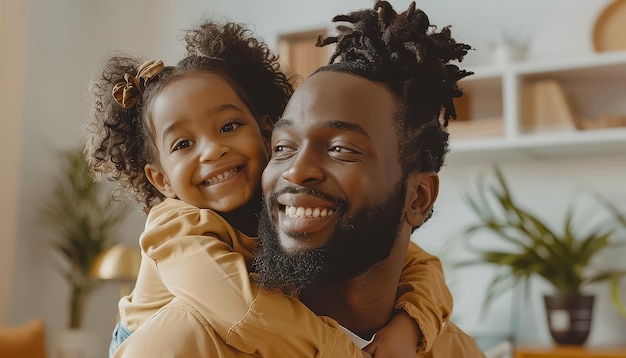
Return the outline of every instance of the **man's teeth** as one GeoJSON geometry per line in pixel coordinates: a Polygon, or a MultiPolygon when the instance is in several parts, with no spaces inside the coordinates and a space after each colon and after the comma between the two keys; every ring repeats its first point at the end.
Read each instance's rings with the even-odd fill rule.
{"type": "Polygon", "coordinates": [[[233,176],[238,172],[238,168],[234,168],[229,170],[208,179],[203,182],[204,184],[213,185],[223,181],[233,176]]]}
{"type": "Polygon", "coordinates": [[[325,217],[333,214],[335,210],[324,208],[309,208],[290,206],[285,206],[285,214],[289,217],[295,218],[316,217],[325,217]]]}

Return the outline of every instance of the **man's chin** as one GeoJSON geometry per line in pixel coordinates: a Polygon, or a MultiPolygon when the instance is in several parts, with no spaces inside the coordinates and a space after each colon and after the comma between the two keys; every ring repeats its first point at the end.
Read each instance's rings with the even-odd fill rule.
{"type": "Polygon", "coordinates": [[[292,234],[281,232],[278,235],[278,240],[282,251],[287,255],[295,255],[307,251],[321,248],[327,245],[332,234],[325,235],[321,233],[309,234],[292,234]]]}
{"type": "Polygon", "coordinates": [[[343,282],[356,277],[388,257],[396,240],[399,226],[402,217],[405,189],[401,180],[388,197],[377,205],[366,209],[351,218],[350,222],[338,224],[329,232],[327,226],[318,232],[312,232],[287,237],[283,231],[279,234],[266,205],[264,206],[259,219],[259,231],[261,238],[261,246],[255,258],[255,268],[259,275],[259,284],[266,288],[293,289],[299,290],[315,284],[322,284],[343,282]]]}
{"type": "Polygon", "coordinates": [[[325,262],[323,249],[311,249],[304,244],[307,240],[302,237],[289,237],[283,234],[279,235],[266,208],[263,208],[259,220],[259,231],[261,238],[261,245],[256,255],[254,263],[255,271],[259,274],[258,283],[261,287],[269,289],[279,289],[285,291],[297,291],[314,283],[318,280],[321,271],[325,269],[320,263],[325,262]]]}

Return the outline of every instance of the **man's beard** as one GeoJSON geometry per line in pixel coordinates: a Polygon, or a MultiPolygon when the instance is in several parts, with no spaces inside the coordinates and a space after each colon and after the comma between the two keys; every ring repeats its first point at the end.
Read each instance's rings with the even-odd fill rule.
{"type": "Polygon", "coordinates": [[[260,215],[259,226],[261,245],[254,262],[255,270],[259,275],[258,283],[261,287],[286,291],[299,291],[312,285],[342,282],[356,277],[364,273],[378,262],[387,258],[397,240],[400,224],[403,218],[406,186],[404,180],[400,180],[386,199],[372,207],[363,210],[346,222],[338,223],[333,237],[326,246],[294,253],[287,253],[281,246],[275,222],[267,207],[273,207],[272,202],[264,204],[260,215]]]}

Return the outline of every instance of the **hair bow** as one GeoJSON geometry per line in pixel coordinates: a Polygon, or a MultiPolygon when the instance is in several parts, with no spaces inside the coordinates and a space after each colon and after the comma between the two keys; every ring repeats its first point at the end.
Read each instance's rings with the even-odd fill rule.
{"type": "Polygon", "coordinates": [[[138,67],[136,76],[126,72],[124,76],[124,81],[118,82],[113,88],[113,97],[119,105],[125,109],[132,108],[138,102],[148,80],[154,77],[164,69],[164,63],[160,60],[149,60],[138,67]]]}

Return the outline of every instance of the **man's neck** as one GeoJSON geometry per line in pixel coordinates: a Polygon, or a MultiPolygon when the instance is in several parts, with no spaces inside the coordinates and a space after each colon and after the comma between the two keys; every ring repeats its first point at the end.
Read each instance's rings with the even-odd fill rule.
{"type": "Polygon", "coordinates": [[[322,284],[310,287],[300,293],[299,298],[304,303],[316,314],[331,317],[342,325],[362,338],[368,340],[381,328],[387,324],[392,315],[399,280],[407,248],[407,244],[403,242],[397,242],[388,258],[378,263],[365,273],[353,279],[342,283],[322,284]]]}

